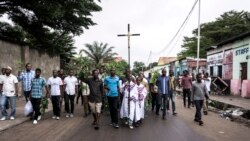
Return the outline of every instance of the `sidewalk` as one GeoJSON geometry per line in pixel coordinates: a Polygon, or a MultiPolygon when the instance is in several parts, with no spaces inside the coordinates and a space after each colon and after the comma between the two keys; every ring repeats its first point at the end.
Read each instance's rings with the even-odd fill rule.
{"type": "MultiPolygon", "coordinates": [[[[250,110],[250,99],[243,98],[239,96],[228,95],[224,96],[226,95],[211,95],[209,96],[211,100],[220,102],[226,104],[231,105],[235,107],[244,108],[242,109],[250,110]]],[[[181,92],[182,94],[182,89],[179,89],[178,87],[177,92],[180,93],[182,96],[181,92]]]]}
{"type": "MultiPolygon", "coordinates": [[[[8,129],[23,123],[24,122],[29,121],[30,119],[29,117],[25,117],[24,112],[24,107],[26,103],[25,99],[26,98],[22,97],[16,100],[16,116],[15,120],[9,120],[9,119],[4,121],[0,121],[0,132],[1,132],[8,129]]],[[[45,112],[47,112],[51,111],[52,107],[51,108],[51,103],[49,100],[49,108],[45,110],[47,111],[45,112]]],[[[8,109],[7,112],[10,113],[10,109],[8,109]]]]}
{"type": "Polygon", "coordinates": [[[250,99],[243,98],[238,96],[226,95],[228,96],[220,95],[210,95],[210,99],[216,101],[230,105],[241,108],[248,110],[250,110],[250,99]]]}

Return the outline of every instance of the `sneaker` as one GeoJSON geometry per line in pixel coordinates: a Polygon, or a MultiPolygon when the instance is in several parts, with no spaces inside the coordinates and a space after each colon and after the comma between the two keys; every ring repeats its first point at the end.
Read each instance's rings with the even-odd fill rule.
{"type": "Polygon", "coordinates": [[[4,115],[0,120],[2,121],[6,120],[6,117],[4,115]]]}
{"type": "Polygon", "coordinates": [[[59,120],[60,118],[61,117],[56,117],[56,120],[59,120]]]}
{"type": "Polygon", "coordinates": [[[36,119],[35,121],[34,119],[33,124],[37,124],[38,123],[36,119]]]}
{"type": "Polygon", "coordinates": [[[75,116],[72,114],[70,114],[70,117],[73,118],[75,116]]]}
{"type": "Polygon", "coordinates": [[[37,121],[41,120],[41,116],[42,115],[38,116],[37,120],[39,120],[37,121]]]}
{"type": "Polygon", "coordinates": [[[70,114],[66,114],[66,118],[69,118],[70,116],[70,114]]]}
{"type": "Polygon", "coordinates": [[[131,125],[129,125],[129,128],[131,129],[135,128],[131,125]]]}
{"type": "Polygon", "coordinates": [[[56,119],[56,116],[53,116],[52,119],[56,119]]]}
{"type": "Polygon", "coordinates": [[[14,120],[15,118],[16,117],[12,116],[11,115],[10,120],[14,120]]]}
{"type": "Polygon", "coordinates": [[[99,130],[99,125],[97,123],[94,128],[95,130],[99,130]]]}
{"type": "Polygon", "coordinates": [[[119,125],[117,124],[113,124],[114,129],[115,128],[119,128],[119,125]]]}

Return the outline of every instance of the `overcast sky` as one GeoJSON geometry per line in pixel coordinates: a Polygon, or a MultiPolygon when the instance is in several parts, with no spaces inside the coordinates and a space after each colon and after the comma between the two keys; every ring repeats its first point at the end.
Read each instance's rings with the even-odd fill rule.
{"type": "MultiPolygon", "coordinates": [[[[147,62],[150,51],[157,53],[165,47],[177,31],[187,15],[195,1],[196,0],[102,0],[100,5],[103,9],[101,12],[93,13],[93,20],[98,24],[86,30],[84,34],[75,38],[75,44],[78,49],[79,50],[83,48],[85,43],[91,43],[94,41],[103,42],[115,47],[114,51],[118,53],[122,57],[127,61],[127,37],[117,37],[117,34],[123,34],[127,33],[127,24],[130,23],[131,29],[131,33],[140,33],[142,36],[131,37],[131,62],[140,61],[147,62]]],[[[212,21],[224,12],[231,10],[238,10],[236,11],[245,10],[250,11],[250,0],[201,0],[201,23],[212,21]]],[[[173,45],[160,54],[153,54],[149,62],[157,61],[160,56],[175,56],[180,51],[183,38],[183,36],[190,36],[193,29],[197,28],[198,22],[198,4],[195,10],[181,35],[178,41],[175,41],[173,45]]]]}

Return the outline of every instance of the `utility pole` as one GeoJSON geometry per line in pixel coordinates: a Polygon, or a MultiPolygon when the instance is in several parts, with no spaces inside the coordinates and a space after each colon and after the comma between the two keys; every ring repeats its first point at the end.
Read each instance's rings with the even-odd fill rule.
{"type": "MultiPolygon", "coordinates": [[[[130,37],[133,36],[140,36],[140,34],[131,34],[130,31],[130,24],[128,24],[128,33],[126,34],[119,34],[116,36],[120,37],[124,37],[124,36],[128,37],[128,57],[129,71],[131,71],[130,68],[131,68],[130,65],[130,37]]],[[[128,95],[128,114],[130,114],[130,100],[129,102],[130,98],[130,77],[129,80],[129,89],[128,87],[129,91],[128,89],[129,94],[128,95]]]]}
{"type": "Polygon", "coordinates": [[[200,7],[201,4],[201,0],[198,0],[199,5],[198,10],[198,32],[197,41],[198,39],[197,44],[197,65],[196,70],[198,74],[199,72],[199,62],[200,56],[199,58],[200,52],[200,9],[201,5],[200,7]]]}

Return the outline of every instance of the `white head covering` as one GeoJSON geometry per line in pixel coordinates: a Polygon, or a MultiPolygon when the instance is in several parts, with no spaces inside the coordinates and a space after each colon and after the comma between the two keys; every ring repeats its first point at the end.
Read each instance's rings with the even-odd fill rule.
{"type": "Polygon", "coordinates": [[[8,66],[5,68],[11,70],[13,69],[9,66],[8,66]]]}

